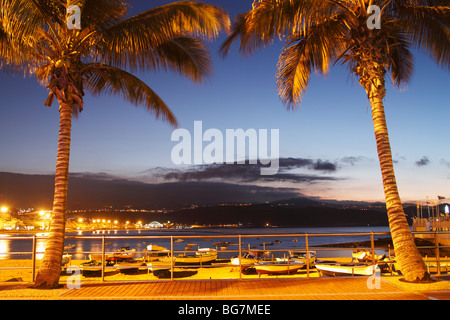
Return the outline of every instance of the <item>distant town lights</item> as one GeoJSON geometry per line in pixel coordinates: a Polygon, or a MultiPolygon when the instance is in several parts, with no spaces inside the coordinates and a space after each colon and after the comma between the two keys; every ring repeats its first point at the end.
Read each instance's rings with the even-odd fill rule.
{"type": "Polygon", "coordinates": [[[8,208],[4,206],[3,207],[2,206],[0,210],[2,213],[6,213],[8,210],[8,208]]]}

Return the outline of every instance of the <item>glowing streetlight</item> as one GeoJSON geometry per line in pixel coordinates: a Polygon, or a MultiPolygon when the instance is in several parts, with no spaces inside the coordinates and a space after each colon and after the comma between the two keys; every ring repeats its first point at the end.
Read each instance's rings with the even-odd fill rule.
{"type": "Polygon", "coordinates": [[[2,213],[6,213],[8,210],[8,208],[4,206],[0,208],[0,210],[2,213]]]}

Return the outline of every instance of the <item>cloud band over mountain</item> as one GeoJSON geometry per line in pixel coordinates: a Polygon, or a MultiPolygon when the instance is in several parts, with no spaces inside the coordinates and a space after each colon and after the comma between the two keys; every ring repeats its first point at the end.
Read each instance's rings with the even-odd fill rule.
{"type": "Polygon", "coordinates": [[[274,181],[308,182],[332,180],[337,180],[338,178],[328,175],[337,171],[337,164],[326,160],[316,160],[300,158],[281,158],[279,161],[279,172],[274,175],[263,176],[260,173],[261,164],[221,164],[199,165],[181,169],[161,168],[152,169],[146,172],[166,181],[196,181],[205,180],[224,179],[242,182],[276,182],[274,181]],[[294,172],[296,169],[305,169],[316,173],[314,174],[294,172]]]}

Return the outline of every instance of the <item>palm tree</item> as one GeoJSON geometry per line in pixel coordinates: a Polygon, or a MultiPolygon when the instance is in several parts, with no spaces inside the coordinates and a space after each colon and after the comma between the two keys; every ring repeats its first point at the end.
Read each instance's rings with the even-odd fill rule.
{"type": "Polygon", "coordinates": [[[429,278],[425,265],[417,249],[403,210],[396,183],[383,103],[385,95],[385,77],[389,71],[393,85],[399,86],[408,82],[413,72],[413,56],[410,50],[413,46],[429,54],[434,61],[443,68],[448,69],[450,65],[450,43],[449,39],[450,11],[447,0],[255,0],[252,10],[236,17],[231,33],[222,46],[221,51],[226,56],[232,43],[240,38],[240,52],[246,56],[258,49],[269,45],[277,38],[284,39],[284,46],[277,65],[277,85],[279,95],[288,108],[294,108],[300,104],[302,96],[309,83],[311,71],[325,74],[329,71],[331,63],[347,64],[352,74],[356,76],[366,92],[371,105],[375,135],[384,188],[388,218],[396,255],[406,281],[423,281],[429,278]],[[377,5],[380,13],[377,17],[370,5],[377,5]],[[380,16],[382,20],[372,20],[380,16]]]}
{"type": "Polygon", "coordinates": [[[72,114],[76,115],[83,110],[83,98],[86,90],[95,95],[109,93],[121,95],[132,104],[145,106],[148,110],[172,125],[176,125],[176,119],[162,99],[148,86],[130,72],[142,72],[162,69],[175,71],[200,84],[211,71],[211,60],[203,40],[213,39],[223,30],[227,30],[230,22],[227,13],[221,8],[203,3],[187,1],[173,3],[154,8],[131,17],[127,17],[128,4],[122,0],[2,0],[1,5],[0,51],[4,65],[25,69],[50,90],[45,105],[50,107],[55,97],[59,104],[60,125],[51,229],[43,259],[34,286],[49,288],[58,287],[64,241],[72,114]],[[74,17],[68,8],[76,4],[80,10],[80,28],[68,28],[74,17]]]}

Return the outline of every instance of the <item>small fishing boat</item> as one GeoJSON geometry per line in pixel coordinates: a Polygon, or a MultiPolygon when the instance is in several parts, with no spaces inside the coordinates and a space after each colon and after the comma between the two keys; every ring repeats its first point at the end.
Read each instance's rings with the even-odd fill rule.
{"type": "Polygon", "coordinates": [[[316,262],[315,266],[319,273],[331,276],[351,276],[356,275],[369,276],[373,274],[378,266],[375,264],[360,263],[356,262],[348,263],[328,262],[330,263],[324,262],[316,262]]]}
{"type": "Polygon", "coordinates": [[[147,266],[145,262],[141,259],[133,259],[131,260],[121,261],[117,263],[114,265],[117,270],[119,270],[120,273],[129,274],[138,272],[141,269],[147,269],[147,266]]]}
{"type": "MultiPolygon", "coordinates": [[[[108,266],[109,265],[113,265],[118,262],[133,259],[135,254],[135,249],[129,249],[129,247],[123,247],[118,249],[118,252],[116,252],[109,254],[105,254],[105,260],[108,266]]],[[[103,258],[101,254],[90,254],[90,260],[94,261],[98,261],[101,262],[103,258]]]]}
{"type": "MultiPolygon", "coordinates": [[[[306,266],[308,260],[307,258],[307,254],[306,250],[290,250],[289,253],[289,257],[287,258],[277,258],[277,261],[284,261],[287,259],[290,261],[300,261],[304,263],[304,266],[306,266]]],[[[316,251],[308,251],[309,259],[309,267],[313,267],[315,263],[317,254],[316,251]]]]}
{"type": "MultiPolygon", "coordinates": [[[[185,253],[180,255],[176,256],[175,264],[182,265],[196,265],[207,264],[212,262],[217,259],[218,253],[215,249],[207,248],[200,248],[199,250],[190,254],[185,253]]],[[[161,259],[164,263],[171,257],[161,259]]]]}
{"type": "Polygon", "coordinates": [[[258,260],[258,259],[257,255],[250,253],[243,253],[241,256],[240,260],[239,257],[235,257],[231,259],[231,264],[235,266],[239,266],[240,265],[242,270],[246,269],[250,267],[253,267],[254,265],[258,260]]]}
{"type": "Polygon", "coordinates": [[[102,268],[102,263],[94,260],[90,260],[92,261],[85,262],[80,264],[80,268],[83,276],[88,277],[96,277],[101,276],[102,268]]]}
{"type": "Polygon", "coordinates": [[[152,244],[151,244],[147,246],[147,249],[145,255],[145,261],[147,262],[156,261],[163,257],[169,256],[171,251],[164,247],[152,244]]]}
{"type": "Polygon", "coordinates": [[[188,243],[186,247],[185,248],[186,251],[191,251],[194,246],[198,246],[198,244],[192,243],[188,243]]]}
{"type": "Polygon", "coordinates": [[[352,253],[352,257],[355,261],[360,262],[371,262],[372,260],[377,261],[385,260],[386,256],[385,254],[381,255],[373,254],[371,250],[359,249],[355,249],[352,253]],[[372,255],[373,256],[373,260],[372,257],[372,255]]]}
{"type": "Polygon", "coordinates": [[[65,246],[64,245],[64,250],[69,250],[74,248],[76,246],[74,244],[70,244],[65,246]]]}
{"type": "Polygon", "coordinates": [[[295,273],[304,266],[304,262],[299,261],[284,260],[286,261],[259,261],[254,264],[257,274],[291,274],[295,273]]]}
{"type": "Polygon", "coordinates": [[[228,247],[230,244],[230,242],[226,241],[221,241],[217,242],[214,242],[212,246],[215,247],[228,247]]]}

